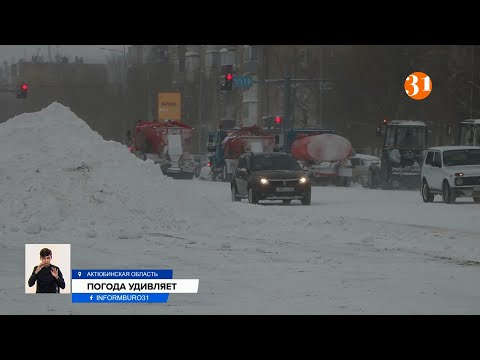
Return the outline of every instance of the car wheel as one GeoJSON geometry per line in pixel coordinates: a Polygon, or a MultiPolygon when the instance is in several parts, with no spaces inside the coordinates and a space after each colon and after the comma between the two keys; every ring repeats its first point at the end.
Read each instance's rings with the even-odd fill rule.
{"type": "Polygon", "coordinates": [[[473,201],[476,203],[480,203],[480,197],[473,197],[473,201]]]}
{"type": "Polygon", "coordinates": [[[232,202],[236,202],[240,201],[240,197],[239,199],[236,189],[236,186],[232,184],[231,187],[231,196],[232,202]]]}
{"type": "Polygon", "coordinates": [[[421,192],[423,201],[427,203],[429,202],[433,202],[434,200],[434,194],[432,194],[429,190],[428,184],[427,184],[426,180],[424,180],[422,185],[421,192]]]}
{"type": "Polygon", "coordinates": [[[302,205],[310,205],[311,203],[311,192],[309,192],[301,201],[302,205]]]}
{"type": "Polygon", "coordinates": [[[396,188],[396,189],[400,188],[401,184],[399,180],[395,179],[394,178],[391,182],[392,187],[396,188]]]}
{"type": "Polygon", "coordinates": [[[252,188],[249,188],[248,193],[248,199],[249,203],[254,204],[258,204],[258,200],[256,195],[252,188]]]}
{"type": "Polygon", "coordinates": [[[335,185],[338,187],[344,186],[344,177],[342,176],[337,176],[337,178],[335,180],[335,185]]]}
{"type": "Polygon", "coordinates": [[[344,183],[343,186],[346,187],[350,187],[351,185],[351,178],[349,177],[345,177],[344,179],[344,183]]]}
{"type": "Polygon", "coordinates": [[[442,187],[442,194],[443,202],[447,204],[451,204],[455,203],[456,198],[454,193],[451,189],[447,181],[444,181],[442,187]]]}

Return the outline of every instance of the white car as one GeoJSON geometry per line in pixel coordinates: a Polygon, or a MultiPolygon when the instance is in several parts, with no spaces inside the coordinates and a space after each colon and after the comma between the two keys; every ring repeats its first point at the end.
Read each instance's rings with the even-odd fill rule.
{"type": "Polygon", "coordinates": [[[367,187],[368,183],[369,169],[370,165],[375,164],[379,167],[381,161],[379,157],[374,156],[365,154],[356,154],[349,159],[352,165],[352,181],[360,184],[367,187]]]}
{"type": "Polygon", "coordinates": [[[433,202],[435,194],[441,195],[444,202],[450,204],[455,203],[457,197],[472,197],[475,203],[480,203],[480,146],[442,146],[429,148],[424,159],[421,174],[422,183],[421,190],[421,194],[424,202],[433,202]]]}

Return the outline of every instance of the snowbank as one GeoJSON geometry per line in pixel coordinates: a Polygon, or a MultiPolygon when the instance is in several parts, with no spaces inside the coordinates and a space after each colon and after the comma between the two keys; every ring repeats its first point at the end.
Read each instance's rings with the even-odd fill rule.
{"type": "Polygon", "coordinates": [[[159,167],[152,162],[139,160],[122,144],[112,141],[106,141],[68,108],[58,103],[54,103],[39,112],[22,114],[0,125],[0,225],[12,232],[22,231],[29,235],[62,230],[83,234],[87,238],[95,238],[101,229],[105,237],[105,231],[118,238],[137,238],[142,236],[143,220],[154,220],[160,229],[166,225],[170,227],[183,223],[182,215],[174,212],[178,201],[174,193],[178,186],[173,180],[164,176],[159,167]]]}

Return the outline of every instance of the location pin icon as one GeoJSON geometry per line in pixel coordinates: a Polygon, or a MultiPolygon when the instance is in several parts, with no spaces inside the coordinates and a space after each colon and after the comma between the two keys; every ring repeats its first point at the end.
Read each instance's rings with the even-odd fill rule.
{"type": "Polygon", "coordinates": [[[80,278],[81,276],[81,272],[79,270],[78,275],[80,278]]]}

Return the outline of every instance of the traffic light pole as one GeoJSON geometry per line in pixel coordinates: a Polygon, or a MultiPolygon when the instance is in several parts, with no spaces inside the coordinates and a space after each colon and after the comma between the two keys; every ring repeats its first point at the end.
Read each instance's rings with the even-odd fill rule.
{"type": "Polygon", "coordinates": [[[285,111],[284,118],[285,118],[283,123],[282,126],[283,131],[286,133],[286,129],[287,130],[292,128],[290,111],[291,97],[291,77],[289,73],[286,73],[284,77],[284,113],[285,111]]]}
{"type": "Polygon", "coordinates": [[[291,118],[291,108],[290,110],[291,104],[291,77],[289,73],[286,73],[284,77],[284,112],[285,112],[284,116],[285,118],[282,125],[283,137],[283,151],[290,153],[290,149],[286,146],[288,143],[288,130],[292,129],[291,118]]]}
{"type": "Polygon", "coordinates": [[[293,78],[292,80],[290,73],[286,73],[282,79],[276,79],[254,80],[253,83],[267,84],[265,83],[283,83],[284,95],[284,120],[282,125],[282,129],[287,130],[292,128],[291,117],[291,85],[292,81],[295,83],[334,83],[330,80],[326,79],[301,79],[293,78]]]}
{"type": "MultiPolygon", "coordinates": [[[[287,138],[288,130],[293,129],[291,118],[292,109],[291,108],[291,82],[293,81],[296,83],[332,83],[332,80],[322,79],[292,79],[290,73],[286,73],[282,79],[276,79],[254,80],[253,83],[259,83],[263,84],[268,83],[283,83],[284,95],[284,119],[281,127],[284,134],[284,144],[287,144],[287,138]]],[[[288,152],[289,152],[289,149],[283,149],[288,152]]]]}

